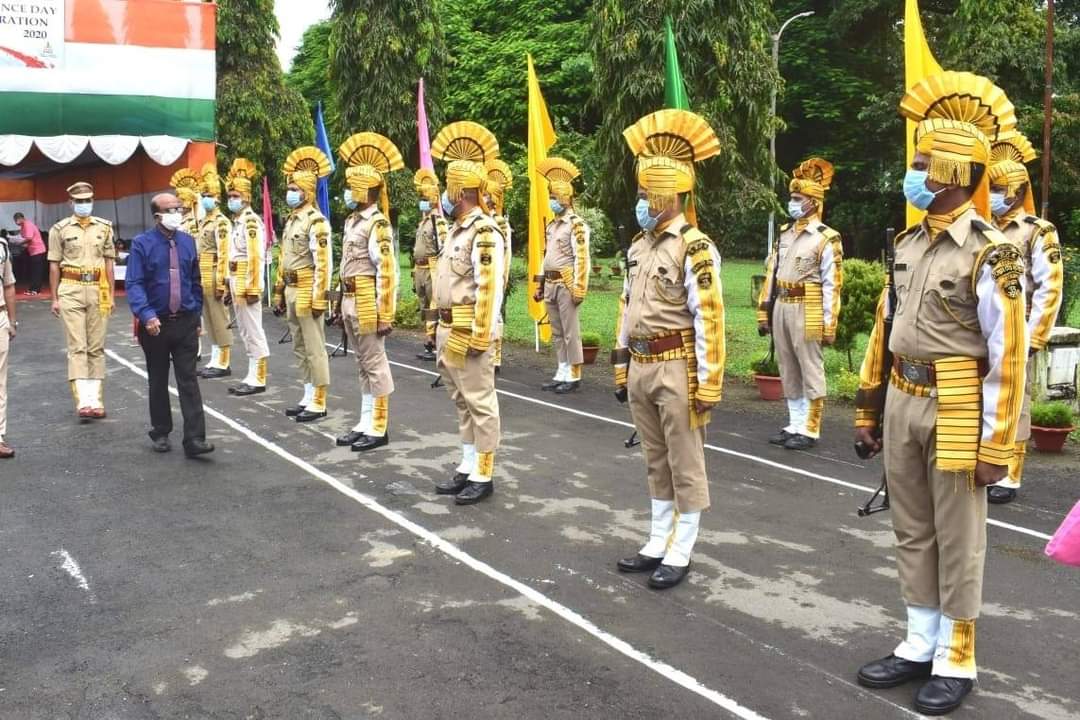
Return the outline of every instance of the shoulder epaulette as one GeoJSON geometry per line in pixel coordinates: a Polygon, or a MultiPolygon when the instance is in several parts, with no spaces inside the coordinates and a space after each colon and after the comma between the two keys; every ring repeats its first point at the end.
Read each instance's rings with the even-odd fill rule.
{"type": "Polygon", "coordinates": [[[976,217],[971,222],[971,226],[981,233],[994,244],[1001,243],[1009,244],[1007,239],[999,230],[980,218],[976,217]]]}
{"type": "Polygon", "coordinates": [[[916,224],[905,229],[895,236],[893,241],[894,247],[899,245],[901,241],[905,239],[921,229],[921,224],[916,224]]]}
{"type": "Polygon", "coordinates": [[[791,226],[790,222],[781,226],[779,229],[780,232],[784,232],[788,230],[791,226]]]}
{"type": "Polygon", "coordinates": [[[111,221],[95,216],[90,217],[91,222],[95,222],[106,226],[111,228],[113,224],[111,221]]]}
{"type": "Polygon", "coordinates": [[[1050,222],[1037,216],[1029,215],[1024,218],[1025,222],[1036,226],[1040,234],[1044,234],[1052,231],[1056,232],[1056,227],[1050,222]]]}

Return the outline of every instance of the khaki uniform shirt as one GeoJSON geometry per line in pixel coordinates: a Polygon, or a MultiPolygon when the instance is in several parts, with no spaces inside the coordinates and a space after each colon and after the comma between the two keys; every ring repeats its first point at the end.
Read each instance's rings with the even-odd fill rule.
{"type": "Polygon", "coordinates": [[[399,277],[397,258],[394,252],[392,230],[389,222],[377,207],[373,205],[359,212],[354,212],[347,218],[343,233],[342,256],[339,275],[342,280],[360,276],[375,277],[375,301],[380,322],[392,322],[395,314],[399,277]]]}
{"type": "Polygon", "coordinates": [[[772,295],[774,278],[783,284],[821,285],[822,333],[824,337],[835,337],[837,323],[840,310],[843,278],[842,269],[842,244],[840,234],[823,223],[816,216],[804,222],[798,221],[782,228],[778,238],[776,249],[768,259],[766,267],[766,280],[759,297],[758,310],[758,324],[768,323],[768,302],[772,295]]]}
{"type": "Polygon", "coordinates": [[[248,296],[262,294],[265,251],[265,232],[262,220],[248,205],[233,220],[228,246],[229,277],[234,279],[237,292],[248,296]],[[237,264],[236,271],[231,268],[233,263],[237,264]],[[246,265],[240,267],[240,262],[246,265]],[[240,276],[241,271],[246,274],[240,276]]]}
{"type": "Polygon", "coordinates": [[[292,212],[286,224],[281,245],[282,249],[279,262],[279,287],[284,288],[284,279],[283,272],[292,272],[314,267],[314,279],[312,287],[312,308],[316,310],[324,310],[328,307],[329,287],[333,264],[329,222],[315,206],[309,204],[292,212]]]}
{"type": "Polygon", "coordinates": [[[568,280],[568,288],[576,297],[583,298],[587,292],[590,269],[590,229],[581,217],[571,210],[567,210],[549,223],[546,229],[546,241],[543,268],[544,272],[559,271],[567,278],[566,270],[572,270],[572,278],[568,280]]]}
{"type": "Polygon", "coordinates": [[[1031,347],[1038,350],[1046,347],[1058,314],[1062,300],[1063,271],[1060,242],[1054,225],[1033,215],[1021,212],[999,220],[999,229],[1008,241],[1019,249],[1024,257],[1026,269],[1026,294],[1030,343],[1031,347]]]}
{"type": "Polygon", "coordinates": [[[477,349],[486,350],[497,328],[495,317],[502,301],[503,253],[503,240],[495,222],[478,208],[457,219],[452,226],[447,241],[440,253],[434,294],[436,306],[443,311],[458,306],[474,306],[471,346],[477,349]]]}
{"type": "Polygon", "coordinates": [[[216,207],[204,219],[197,236],[197,246],[204,290],[221,293],[225,291],[230,237],[232,230],[232,222],[216,207]],[[212,271],[208,275],[207,268],[212,271]]]}
{"type": "Polygon", "coordinates": [[[113,230],[111,222],[92,216],[81,220],[73,216],[57,222],[49,231],[48,261],[58,263],[63,267],[88,270],[103,269],[106,261],[115,259],[116,254],[113,238],[113,230]]]}
{"type": "Polygon", "coordinates": [[[414,261],[418,259],[433,258],[438,255],[439,250],[437,246],[438,242],[435,227],[436,213],[430,212],[423,216],[417,227],[415,242],[413,252],[414,261]]]}

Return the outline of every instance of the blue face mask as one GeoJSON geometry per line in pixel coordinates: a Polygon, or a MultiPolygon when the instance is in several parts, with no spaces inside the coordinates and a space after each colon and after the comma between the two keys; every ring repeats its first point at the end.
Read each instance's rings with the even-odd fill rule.
{"type": "Polygon", "coordinates": [[[288,190],[286,196],[286,203],[290,208],[294,208],[298,207],[302,204],[303,200],[302,201],[303,196],[302,192],[297,190],[288,190]]]}
{"type": "Polygon", "coordinates": [[[557,200],[553,198],[549,198],[549,206],[551,210],[554,214],[559,215],[565,210],[564,206],[557,200]]]}
{"type": "Polygon", "coordinates": [[[75,202],[73,206],[74,213],[77,217],[84,218],[89,217],[93,208],[93,201],[82,201],[80,202],[75,202]]]}
{"type": "Polygon", "coordinates": [[[234,214],[240,213],[243,210],[244,204],[242,200],[238,198],[229,198],[227,202],[227,206],[230,212],[234,214]]]}
{"type": "Polygon", "coordinates": [[[430,212],[432,208],[430,201],[426,200],[420,200],[418,205],[420,212],[426,214],[430,212]]]}
{"type": "Polygon", "coordinates": [[[990,195],[990,207],[992,214],[996,217],[1000,217],[1006,215],[1011,209],[1011,205],[1007,202],[1006,193],[992,192],[990,195]]]}
{"type": "Polygon", "coordinates": [[[940,192],[944,192],[944,188],[936,194],[925,185],[928,178],[928,171],[920,171],[909,168],[905,176],[903,189],[906,198],[911,205],[920,210],[927,210],[940,192]]]}
{"type": "Polygon", "coordinates": [[[795,220],[798,220],[804,217],[806,213],[804,212],[803,202],[793,199],[788,202],[788,212],[790,217],[795,220]]]}
{"type": "Polygon", "coordinates": [[[654,230],[658,222],[658,217],[650,215],[649,201],[644,198],[639,199],[635,208],[635,212],[638,223],[642,230],[649,231],[654,230]]]}
{"type": "Polygon", "coordinates": [[[207,212],[212,212],[217,205],[217,200],[212,197],[205,196],[201,198],[201,202],[202,208],[207,212]]]}
{"type": "Polygon", "coordinates": [[[451,203],[445,191],[441,195],[441,205],[444,213],[449,217],[453,217],[455,206],[453,203],[451,203]]]}
{"type": "Polygon", "coordinates": [[[349,210],[353,210],[359,205],[353,198],[351,189],[346,189],[343,194],[343,199],[346,206],[349,210]]]}

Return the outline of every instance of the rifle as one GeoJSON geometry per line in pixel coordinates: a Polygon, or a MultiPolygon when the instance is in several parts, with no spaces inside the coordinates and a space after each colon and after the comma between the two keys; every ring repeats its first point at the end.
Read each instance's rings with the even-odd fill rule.
{"type": "MultiPolygon", "coordinates": [[[[778,296],[778,271],[780,263],[779,252],[780,239],[778,235],[775,241],[775,245],[773,249],[774,263],[771,282],[770,296],[766,303],[766,312],[768,320],[768,333],[770,337],[770,343],[769,358],[771,359],[774,354],[774,340],[772,334],[773,324],[773,312],[778,296]]],[[[766,333],[759,330],[759,334],[763,335],[766,333]]]]}
{"type": "MultiPolygon", "coordinates": [[[[888,273],[886,311],[883,320],[883,333],[882,368],[879,388],[872,399],[876,406],[878,422],[873,434],[875,440],[881,441],[883,434],[885,407],[893,361],[892,354],[889,348],[897,301],[894,270],[895,262],[895,228],[886,228],[885,260],[888,273]]],[[[858,517],[865,517],[890,508],[889,492],[887,481],[887,470],[883,470],[881,483],[872,496],[856,510],[858,517]],[[879,496],[882,496],[881,503],[874,504],[879,496]]],[[[855,444],[855,452],[862,459],[869,459],[872,449],[860,442],[855,444]]]]}

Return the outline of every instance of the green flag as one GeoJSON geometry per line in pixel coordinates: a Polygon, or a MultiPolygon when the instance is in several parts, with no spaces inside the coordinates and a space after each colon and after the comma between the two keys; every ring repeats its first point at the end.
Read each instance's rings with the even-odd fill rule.
{"type": "Polygon", "coordinates": [[[674,34],[670,16],[665,16],[665,108],[690,110],[690,104],[685,85],[679,66],[674,34]]]}

